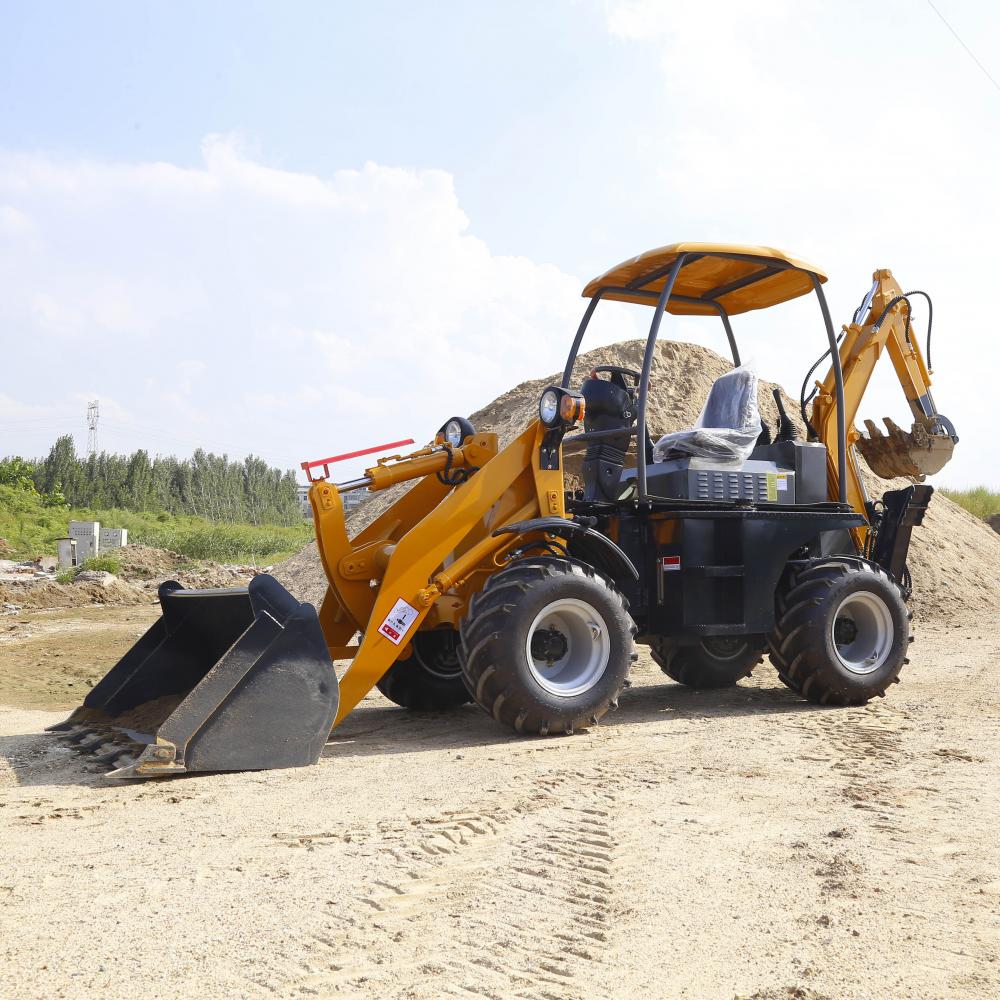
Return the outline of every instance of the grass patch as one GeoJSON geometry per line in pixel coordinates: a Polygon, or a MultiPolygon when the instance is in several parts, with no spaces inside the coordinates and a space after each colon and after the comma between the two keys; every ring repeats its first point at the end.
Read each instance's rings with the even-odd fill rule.
{"type": "Polygon", "coordinates": [[[286,526],[248,525],[202,521],[196,518],[176,518],[174,524],[160,525],[137,531],[134,539],[130,530],[130,540],[159,548],[169,549],[193,559],[233,563],[273,563],[297,551],[313,538],[312,523],[292,527],[286,526]]]}
{"type": "Polygon", "coordinates": [[[102,571],[117,575],[120,570],[120,562],[118,558],[107,555],[101,555],[86,559],[81,565],[76,568],[77,572],[88,571],[102,571]]]}
{"type": "Polygon", "coordinates": [[[942,487],[941,492],[950,499],[977,517],[984,519],[1000,513],[1000,492],[993,491],[984,486],[980,486],[969,490],[954,490],[942,487]]]}
{"type": "Polygon", "coordinates": [[[12,549],[11,558],[33,558],[40,555],[55,555],[55,539],[67,536],[68,520],[97,520],[104,526],[128,529],[130,543],[169,549],[193,559],[232,563],[271,564],[297,551],[313,538],[312,521],[306,521],[292,526],[239,524],[212,521],[189,515],[172,515],[166,512],[136,512],[118,509],[104,510],[45,507],[37,494],[0,484],[0,536],[12,549]]]}

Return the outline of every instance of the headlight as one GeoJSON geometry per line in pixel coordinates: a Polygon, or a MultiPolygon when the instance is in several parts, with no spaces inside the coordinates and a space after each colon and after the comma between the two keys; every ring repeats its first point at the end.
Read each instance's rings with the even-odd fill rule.
{"type": "Polygon", "coordinates": [[[459,447],[466,438],[475,434],[475,430],[470,421],[463,417],[456,416],[448,420],[439,430],[435,438],[435,443],[439,445],[446,443],[454,447],[459,447]]]}
{"type": "Polygon", "coordinates": [[[553,427],[561,426],[565,428],[571,427],[583,419],[585,412],[585,401],[582,395],[557,387],[549,387],[543,392],[539,402],[539,418],[548,427],[553,427]]]}
{"type": "Polygon", "coordinates": [[[542,422],[548,426],[555,425],[559,415],[560,394],[556,389],[550,388],[544,391],[539,402],[539,415],[542,422]]]}
{"type": "Polygon", "coordinates": [[[446,424],[444,430],[444,435],[445,441],[455,447],[459,447],[463,439],[462,428],[458,421],[453,419],[446,424]]]}

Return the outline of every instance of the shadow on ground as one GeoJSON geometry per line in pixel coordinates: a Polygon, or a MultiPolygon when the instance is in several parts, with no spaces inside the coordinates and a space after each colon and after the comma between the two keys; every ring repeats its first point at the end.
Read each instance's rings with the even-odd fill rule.
{"type": "MultiPolygon", "coordinates": [[[[588,740],[586,732],[570,737],[519,736],[502,727],[477,706],[470,705],[445,713],[414,712],[390,706],[363,706],[350,715],[332,735],[320,759],[342,760],[390,754],[406,754],[453,749],[508,745],[513,749],[557,745],[559,740],[588,740]]],[[[669,683],[630,688],[621,695],[619,709],[602,720],[601,731],[627,739],[630,727],[668,723],[672,720],[770,716],[831,711],[804,702],[784,687],[739,687],[722,690],[697,690],[669,683]]],[[[20,786],[103,784],[107,779],[92,764],[58,741],[56,734],[44,732],[0,737],[0,759],[5,760],[20,786]]],[[[194,780],[200,774],[160,777],[157,781],[194,780]]],[[[114,783],[140,785],[145,782],[132,780],[114,783]]]]}
{"type": "MultiPolygon", "coordinates": [[[[336,759],[509,744],[522,747],[569,739],[587,739],[586,732],[572,736],[520,736],[499,725],[486,713],[474,704],[446,713],[427,713],[380,706],[362,709],[350,715],[332,735],[322,756],[336,759]]],[[[619,709],[602,719],[601,730],[620,733],[626,739],[629,727],[668,722],[672,719],[779,715],[829,711],[804,701],[782,686],[771,688],[739,687],[723,690],[697,690],[671,683],[630,688],[621,695],[619,709]]]]}

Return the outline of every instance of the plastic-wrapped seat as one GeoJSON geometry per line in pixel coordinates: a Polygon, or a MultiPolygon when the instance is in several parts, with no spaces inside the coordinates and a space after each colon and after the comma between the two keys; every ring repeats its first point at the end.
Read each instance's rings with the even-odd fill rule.
{"type": "Polygon", "coordinates": [[[749,457],[762,431],[758,402],[758,382],[756,374],[750,369],[742,366],[733,369],[715,380],[694,427],[665,435],[656,442],[653,451],[654,462],[663,462],[674,458],[695,457],[708,459],[716,464],[736,467],[742,465],[749,457]]]}

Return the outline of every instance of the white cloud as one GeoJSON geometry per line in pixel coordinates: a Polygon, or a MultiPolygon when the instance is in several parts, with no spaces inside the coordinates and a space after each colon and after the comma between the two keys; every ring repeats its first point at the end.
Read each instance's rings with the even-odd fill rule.
{"type": "MultiPolygon", "coordinates": [[[[885,6],[723,0],[690,5],[654,0],[626,0],[606,4],[606,29],[619,44],[637,47],[636,59],[654,58],[660,69],[661,93],[646,95],[648,154],[657,164],[661,189],[673,193],[675,237],[780,246],[824,267],[831,279],[826,288],[836,324],[847,322],[876,268],[890,267],[905,288],[926,288],[935,300],[935,399],[954,421],[963,440],[939,481],[960,484],[996,480],[1000,446],[982,388],[983,373],[1000,361],[997,339],[983,319],[991,312],[985,288],[992,283],[994,234],[1000,221],[1000,206],[995,193],[995,165],[1000,159],[1000,132],[986,124],[996,120],[997,94],[928,8],[894,1],[885,6]]],[[[740,317],[733,323],[744,351],[760,360],[760,371],[797,390],[805,369],[825,343],[814,303],[798,303],[770,313],[740,317]]],[[[887,362],[877,372],[861,416],[907,418],[907,408],[887,362]]],[[[955,11],[965,32],[985,51],[998,50],[1000,20],[984,17],[984,9],[955,11]]],[[[698,339],[717,347],[719,342],[709,334],[698,339]]],[[[924,330],[924,314],[917,304],[918,326],[924,330]]]]}
{"type": "MultiPolygon", "coordinates": [[[[202,444],[236,454],[252,451],[288,467],[303,459],[407,436],[426,441],[449,415],[470,411],[514,382],[560,366],[582,306],[579,279],[523,258],[497,256],[470,230],[448,173],[367,165],[323,178],[270,167],[244,153],[238,141],[213,135],[204,141],[202,167],[58,160],[44,155],[0,154],[0,261],[5,277],[0,322],[9,346],[6,388],[27,401],[43,379],[47,397],[69,401],[82,386],[99,398],[116,397],[122,410],[102,428],[102,446],[185,451],[202,444]]],[[[32,451],[14,439],[3,450],[32,451]]]]}

